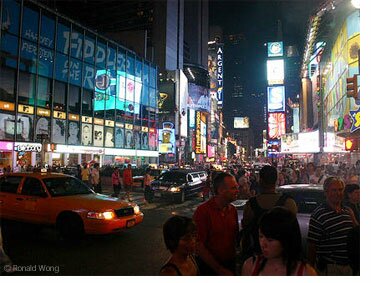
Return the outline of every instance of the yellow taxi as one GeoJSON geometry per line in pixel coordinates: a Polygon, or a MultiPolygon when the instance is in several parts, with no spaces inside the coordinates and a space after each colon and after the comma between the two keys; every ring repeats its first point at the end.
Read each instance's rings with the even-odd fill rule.
{"type": "Polygon", "coordinates": [[[139,206],[134,203],[96,193],[78,179],[69,175],[54,173],[13,173],[0,176],[0,218],[38,224],[53,225],[55,226],[63,238],[76,238],[81,237],[84,233],[89,234],[108,234],[124,230],[137,225],[143,221],[143,214],[140,210],[139,206]]]}

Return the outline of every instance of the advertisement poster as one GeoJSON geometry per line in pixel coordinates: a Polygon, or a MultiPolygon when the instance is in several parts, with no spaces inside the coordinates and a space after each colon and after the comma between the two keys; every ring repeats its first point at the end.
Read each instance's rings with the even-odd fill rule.
{"type": "Polygon", "coordinates": [[[188,84],[188,107],[199,111],[205,111],[210,112],[210,99],[209,90],[206,88],[193,84],[188,84]]]}
{"type": "Polygon", "coordinates": [[[284,113],[268,113],[268,138],[271,139],[277,139],[279,138],[286,133],[286,118],[284,113]]]}
{"type": "Polygon", "coordinates": [[[133,130],[129,129],[125,129],[125,148],[132,148],[134,147],[134,143],[133,130]]]}
{"type": "Polygon", "coordinates": [[[134,131],[134,141],[135,147],[136,149],[140,149],[141,140],[140,137],[140,129],[137,128],[137,126],[135,126],[134,131]]]}
{"type": "Polygon", "coordinates": [[[234,128],[237,129],[244,129],[249,128],[249,117],[234,117],[234,128]]]}
{"type": "Polygon", "coordinates": [[[156,150],[157,148],[157,138],[156,129],[152,128],[150,129],[149,130],[149,150],[156,150]]]}
{"type": "Polygon", "coordinates": [[[285,87],[283,86],[275,86],[273,87],[269,87],[267,88],[268,98],[268,112],[284,112],[285,110],[285,87]]]}
{"type": "Polygon", "coordinates": [[[124,142],[124,136],[123,131],[125,131],[121,128],[116,128],[115,135],[115,147],[118,148],[123,148],[124,142]]]}
{"type": "Polygon", "coordinates": [[[53,119],[52,125],[53,129],[52,134],[52,142],[54,143],[65,144],[66,140],[66,121],[64,120],[57,119],[53,119]]]}
{"type": "Polygon", "coordinates": [[[159,95],[157,103],[158,104],[159,114],[169,114],[174,112],[175,104],[175,83],[171,81],[170,82],[160,83],[159,88],[159,95]]]}
{"type": "Polygon", "coordinates": [[[105,130],[105,146],[108,147],[113,147],[114,145],[114,128],[108,127],[106,127],[105,130]]]}
{"type": "Polygon", "coordinates": [[[94,146],[103,146],[103,131],[104,127],[100,125],[94,125],[94,146]]]}
{"type": "Polygon", "coordinates": [[[268,57],[278,57],[283,56],[283,43],[282,41],[280,42],[268,42],[268,57]]]}
{"type": "MultiPolygon", "coordinates": [[[[33,115],[19,114],[18,117],[18,121],[21,131],[18,128],[17,131],[17,140],[20,141],[31,141],[33,137],[32,135],[33,131],[33,115]]],[[[0,128],[0,132],[1,134],[1,130],[0,128]]]]}
{"type": "Polygon", "coordinates": [[[92,125],[90,124],[82,123],[82,135],[81,139],[82,141],[82,145],[86,146],[90,146],[93,145],[92,130],[92,125]]]}
{"type": "Polygon", "coordinates": [[[79,127],[79,123],[75,121],[69,121],[68,126],[68,138],[67,140],[68,144],[73,145],[79,145],[80,143],[79,135],[80,133],[79,127]]]}
{"type": "Polygon", "coordinates": [[[37,138],[37,135],[42,134],[48,135],[49,138],[50,136],[49,132],[50,126],[50,119],[43,117],[38,117],[36,124],[36,129],[35,133],[37,138]]]}
{"type": "Polygon", "coordinates": [[[284,82],[284,60],[282,59],[278,59],[280,60],[267,60],[267,77],[268,83],[269,85],[278,84],[283,84],[284,82]]]}
{"type": "Polygon", "coordinates": [[[148,133],[146,132],[142,132],[142,143],[141,148],[144,150],[148,150],[149,146],[148,133]]]}
{"type": "MultiPolygon", "coordinates": [[[[15,117],[14,115],[6,114],[0,114],[0,139],[14,139],[15,127],[15,117]]],[[[18,120],[17,123],[17,135],[21,134],[22,132],[22,122],[18,120]]]]}

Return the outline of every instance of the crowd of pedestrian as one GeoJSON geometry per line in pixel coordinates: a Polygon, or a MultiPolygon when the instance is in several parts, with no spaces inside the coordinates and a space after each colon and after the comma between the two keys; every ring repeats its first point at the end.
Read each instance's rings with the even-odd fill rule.
{"type": "MultiPolygon", "coordinates": [[[[277,170],[275,166],[267,165],[260,169],[259,174],[249,174],[246,170],[235,171],[230,173],[222,172],[217,174],[210,172],[209,176],[214,175],[211,181],[212,197],[198,206],[193,216],[196,234],[196,250],[190,249],[183,253],[184,265],[178,271],[167,262],[161,271],[160,275],[355,275],[359,275],[360,212],[359,197],[359,171],[354,167],[347,168],[344,164],[338,164],[336,169],[332,166],[323,167],[310,163],[305,166],[285,166],[277,170]],[[276,192],[276,186],[289,183],[311,183],[323,185],[326,202],[318,206],[313,212],[310,218],[307,242],[308,250],[303,250],[301,233],[296,215],[298,210],[294,199],[285,194],[276,192]],[[237,210],[231,203],[241,196],[249,199],[245,206],[240,231],[238,221],[237,210]],[[334,178],[333,173],[340,175],[334,178]],[[187,258],[189,265],[185,264],[187,258]]],[[[166,243],[166,234],[173,233],[177,236],[177,244],[179,245],[189,223],[189,221],[177,222],[182,228],[170,229],[164,225],[164,238],[166,243]]],[[[174,253],[166,244],[169,250],[174,253]]]]}

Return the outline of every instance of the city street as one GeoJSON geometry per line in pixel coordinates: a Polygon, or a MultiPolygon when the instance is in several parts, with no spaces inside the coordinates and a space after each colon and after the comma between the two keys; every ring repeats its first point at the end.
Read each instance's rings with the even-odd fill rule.
{"type": "MultiPolygon", "coordinates": [[[[161,267],[169,256],[162,239],[162,224],[174,213],[183,215],[192,216],[194,209],[201,203],[202,199],[197,197],[178,205],[171,204],[160,200],[152,204],[141,205],[145,217],[143,223],[133,228],[115,235],[93,236],[87,236],[78,244],[69,244],[59,239],[56,231],[52,228],[43,228],[39,230],[35,227],[19,223],[9,222],[3,223],[4,242],[6,250],[18,271],[13,275],[114,275],[118,276],[133,275],[157,275],[161,267]]],[[[133,200],[141,204],[144,195],[139,192],[133,192],[133,200]]],[[[109,194],[109,189],[103,191],[109,194]]]]}

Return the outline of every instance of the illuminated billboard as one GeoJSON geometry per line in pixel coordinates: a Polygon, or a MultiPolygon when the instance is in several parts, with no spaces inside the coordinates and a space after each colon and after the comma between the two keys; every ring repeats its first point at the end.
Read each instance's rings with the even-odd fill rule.
{"type": "Polygon", "coordinates": [[[268,112],[284,112],[285,110],[285,87],[283,86],[275,86],[273,87],[269,87],[267,88],[268,100],[268,112]]]}
{"type": "Polygon", "coordinates": [[[159,153],[171,153],[175,154],[175,133],[174,124],[170,122],[164,122],[163,125],[163,129],[159,129],[159,153]]]}
{"type": "Polygon", "coordinates": [[[142,84],[139,78],[126,73],[122,71],[108,70],[97,70],[95,78],[95,84],[94,111],[118,109],[137,114],[139,114],[141,99],[142,84]]]}
{"type": "Polygon", "coordinates": [[[234,128],[237,129],[244,129],[249,128],[249,117],[234,117],[234,128]]]}
{"type": "Polygon", "coordinates": [[[267,60],[267,76],[268,84],[270,85],[279,84],[283,84],[284,82],[284,61],[283,59],[280,59],[276,60],[267,60]]]}
{"type": "Polygon", "coordinates": [[[268,113],[268,138],[271,139],[277,139],[279,138],[286,133],[286,118],[284,113],[268,113]]]}
{"type": "Polygon", "coordinates": [[[188,83],[188,107],[195,110],[201,111],[205,111],[210,112],[210,102],[211,104],[209,91],[207,88],[194,84],[190,83],[189,85],[188,83]]]}
{"type": "Polygon", "coordinates": [[[276,57],[283,56],[283,42],[268,42],[268,57],[276,57]]]}

